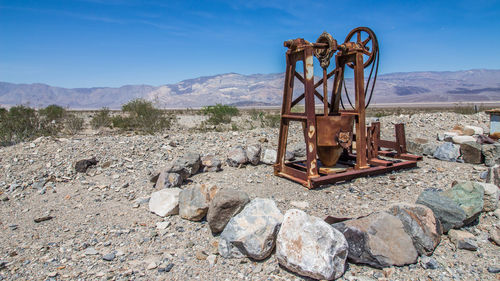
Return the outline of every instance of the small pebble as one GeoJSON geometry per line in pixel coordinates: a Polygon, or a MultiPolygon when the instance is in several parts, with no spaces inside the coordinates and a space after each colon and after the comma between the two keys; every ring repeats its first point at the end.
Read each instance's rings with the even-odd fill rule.
{"type": "Polygon", "coordinates": [[[109,253],[102,256],[103,260],[110,261],[114,260],[116,256],[115,253],[109,253]]]}

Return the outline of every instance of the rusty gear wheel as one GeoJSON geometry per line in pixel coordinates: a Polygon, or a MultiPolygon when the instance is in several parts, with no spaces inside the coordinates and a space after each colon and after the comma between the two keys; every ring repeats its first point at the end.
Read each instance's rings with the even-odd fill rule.
{"type": "MultiPolygon", "coordinates": [[[[345,39],[344,43],[351,42],[357,43],[359,45],[363,48],[363,53],[366,57],[364,59],[364,68],[368,67],[374,60],[378,51],[378,41],[376,37],[374,32],[368,27],[357,27],[350,32],[345,39]],[[371,48],[368,46],[371,42],[371,48]],[[366,37],[365,40],[361,38],[366,37]],[[356,36],[354,39],[354,34],[356,36]]],[[[350,62],[346,64],[351,68],[354,68],[354,63],[350,62]]]]}

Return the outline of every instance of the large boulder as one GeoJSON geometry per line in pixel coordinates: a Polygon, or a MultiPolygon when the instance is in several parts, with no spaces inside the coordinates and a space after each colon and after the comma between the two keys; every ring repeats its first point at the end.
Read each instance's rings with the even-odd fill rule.
{"type": "Polygon", "coordinates": [[[474,141],[472,142],[466,142],[461,144],[460,146],[460,150],[462,154],[462,159],[463,159],[465,163],[479,164],[483,163],[483,157],[481,149],[481,144],[478,143],[474,141]]]}
{"type": "Polygon", "coordinates": [[[152,193],[149,202],[149,210],[154,213],[162,217],[172,215],[178,214],[179,210],[179,194],[181,190],[180,188],[170,188],[168,189],[163,189],[152,193]]]}
{"type": "Polygon", "coordinates": [[[276,257],[279,263],[286,268],[301,275],[317,279],[323,279],[330,280],[338,278],[342,276],[345,270],[345,262],[347,258],[348,250],[348,243],[342,234],[337,230],[319,218],[307,215],[305,212],[295,209],[290,209],[285,214],[283,222],[277,238],[276,247],[276,257]]]}
{"type": "Polygon", "coordinates": [[[275,245],[276,236],[278,232],[283,219],[283,216],[273,200],[267,199],[256,198],[246,205],[242,211],[231,219],[224,229],[220,236],[219,246],[218,249],[221,256],[225,258],[232,258],[249,257],[258,260],[264,259],[270,255],[275,245]]]}
{"type": "Polygon", "coordinates": [[[179,195],[179,214],[182,218],[193,221],[200,221],[207,213],[209,206],[210,201],[215,194],[217,187],[213,185],[210,189],[205,185],[196,185],[182,190],[179,195]]]}
{"type": "Polygon", "coordinates": [[[216,234],[222,232],[229,221],[232,217],[239,213],[250,200],[248,194],[242,191],[230,189],[223,189],[216,193],[213,199],[210,204],[207,216],[207,220],[212,233],[216,234]]]}
{"type": "Polygon", "coordinates": [[[484,212],[488,212],[496,210],[498,207],[499,198],[500,194],[500,189],[494,184],[488,183],[476,182],[479,184],[483,187],[484,191],[484,195],[483,200],[484,203],[482,211],[484,212]]]}
{"type": "Polygon", "coordinates": [[[374,267],[379,268],[389,267],[394,265],[399,266],[416,263],[418,255],[417,251],[414,246],[412,239],[406,232],[403,224],[399,218],[388,213],[384,212],[376,212],[364,217],[333,224],[333,226],[343,233],[349,245],[348,257],[352,262],[357,263],[368,264],[374,267]]]}
{"type": "Polygon", "coordinates": [[[456,161],[456,160],[460,155],[459,146],[453,144],[448,142],[446,142],[438,147],[434,153],[433,156],[435,158],[446,161],[456,161]]]}
{"type": "Polygon", "coordinates": [[[178,158],[168,164],[162,172],[169,173],[174,173],[178,174],[182,177],[183,181],[192,175],[195,174],[199,171],[201,164],[200,155],[197,153],[190,152],[178,158]]]}
{"type": "Polygon", "coordinates": [[[424,190],[419,196],[416,203],[424,205],[430,208],[441,223],[444,233],[447,233],[450,229],[454,228],[458,228],[463,226],[463,222],[466,218],[466,214],[458,204],[449,198],[445,196],[443,196],[441,192],[434,190],[424,190]]]}
{"type": "Polygon", "coordinates": [[[228,152],[227,160],[227,164],[232,167],[238,167],[238,166],[246,164],[248,161],[245,150],[241,146],[237,146],[233,148],[228,152]]]}
{"type": "Polygon", "coordinates": [[[484,192],[484,188],[478,183],[469,181],[456,184],[450,189],[443,192],[442,195],[449,198],[459,205],[461,209],[463,209],[466,215],[464,222],[465,225],[475,220],[479,215],[483,208],[484,202],[483,203],[484,192]]]}
{"type": "Polygon", "coordinates": [[[252,165],[256,165],[259,164],[260,161],[261,147],[259,144],[254,144],[256,145],[251,145],[246,148],[246,155],[248,159],[248,160],[252,165]]]}
{"type": "Polygon", "coordinates": [[[416,204],[399,203],[391,206],[387,212],[399,218],[403,224],[405,231],[410,236],[419,255],[431,255],[440,242],[442,231],[441,223],[434,215],[431,209],[424,205],[416,204]]]}

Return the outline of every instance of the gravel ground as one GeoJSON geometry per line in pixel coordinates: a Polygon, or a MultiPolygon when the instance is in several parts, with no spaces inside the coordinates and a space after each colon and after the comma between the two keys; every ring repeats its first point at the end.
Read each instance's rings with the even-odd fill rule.
{"type": "MultiPolygon", "coordinates": [[[[163,135],[147,136],[88,131],[82,135],[54,138],[46,137],[0,149],[0,195],[5,201],[0,201],[0,280],[99,280],[297,280],[304,279],[277,265],[274,255],[261,262],[244,259],[224,259],[218,256],[215,265],[211,266],[206,256],[217,253],[218,238],[212,235],[206,222],[185,221],[178,216],[163,218],[149,212],[146,199],[155,190],[149,180],[152,174],[173,159],[189,151],[205,154],[212,153],[224,161],[229,147],[259,143],[265,148],[277,149],[278,129],[266,128],[228,132],[199,132],[185,127],[183,122],[190,123],[189,117],[182,117],[176,126],[163,135]],[[88,170],[86,174],[77,174],[73,169],[75,161],[95,157],[99,160],[98,165],[88,170]],[[165,230],[157,229],[156,222],[167,221],[171,223],[165,230]],[[53,218],[37,223],[33,220],[48,216],[53,218]]],[[[420,192],[429,187],[448,189],[453,181],[479,180],[479,174],[486,170],[486,166],[441,161],[425,157],[417,168],[380,176],[365,178],[309,190],[291,181],[273,176],[272,167],[264,164],[239,168],[223,165],[223,171],[215,173],[200,173],[191,177],[187,185],[202,183],[243,190],[252,197],[274,198],[283,213],[292,208],[291,201],[305,201],[309,203],[308,214],[323,218],[327,216],[354,217],[384,209],[393,202],[415,202],[420,192]]],[[[381,270],[350,263],[343,280],[499,280],[500,276],[487,271],[487,267],[500,267],[500,248],[488,241],[487,227],[500,223],[498,218],[490,214],[482,214],[478,224],[464,228],[477,236],[479,251],[455,250],[445,234],[433,257],[440,266],[436,269],[424,269],[418,264],[381,270]]],[[[488,116],[484,114],[466,115],[444,113],[381,117],[382,137],[393,138],[392,122],[402,121],[406,123],[407,138],[425,137],[433,140],[437,133],[452,129],[454,125],[474,125],[488,128],[488,116]]],[[[300,126],[294,126],[291,131],[290,146],[300,144],[302,136],[300,126]]],[[[247,122],[243,116],[238,118],[242,125],[247,122]]]]}

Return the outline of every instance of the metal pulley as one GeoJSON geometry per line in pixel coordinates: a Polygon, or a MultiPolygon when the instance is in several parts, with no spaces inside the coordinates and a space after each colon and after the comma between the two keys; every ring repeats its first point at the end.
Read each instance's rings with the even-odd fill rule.
{"type": "MultiPolygon", "coordinates": [[[[379,59],[379,51],[378,40],[374,32],[370,28],[366,27],[357,27],[350,32],[346,37],[344,44],[355,43],[357,47],[361,48],[362,52],[366,57],[363,61],[364,68],[366,68],[371,65],[372,65],[365,87],[365,93],[366,95],[371,85],[370,93],[368,95],[368,99],[366,102],[365,109],[369,106],[372,98],[378,73],[379,59]],[[365,40],[361,38],[366,37],[365,40]],[[371,49],[369,44],[371,43],[371,49]],[[373,82],[372,79],[372,74],[373,76],[373,82]],[[353,36],[356,35],[356,38],[353,36]]],[[[344,79],[343,85],[346,97],[351,107],[354,108],[346,87],[344,79]]],[[[346,65],[351,68],[354,68],[354,63],[350,62],[346,63],[346,65]]],[[[341,105],[345,110],[345,107],[341,98],[341,105]]]]}
{"type": "Polygon", "coordinates": [[[326,48],[316,48],[314,51],[316,57],[319,61],[322,68],[325,69],[329,67],[330,61],[331,58],[336,51],[337,49],[337,42],[330,34],[325,31],[324,31],[317,40],[316,43],[322,44],[326,44],[329,46],[326,48]]]}

